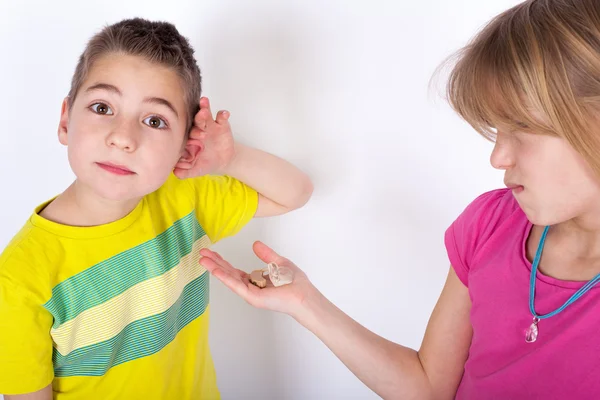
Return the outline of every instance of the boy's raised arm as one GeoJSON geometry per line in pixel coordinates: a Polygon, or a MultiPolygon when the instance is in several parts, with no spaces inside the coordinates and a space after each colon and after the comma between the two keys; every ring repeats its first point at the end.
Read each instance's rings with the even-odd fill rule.
{"type": "Polygon", "coordinates": [[[255,189],[259,194],[258,207],[255,216],[260,217],[279,215],[301,207],[310,199],[313,190],[312,183],[308,176],[290,163],[278,157],[260,150],[236,143],[236,155],[232,161],[225,170],[224,173],[241,181],[255,189]]]}
{"type": "Polygon", "coordinates": [[[278,157],[260,150],[235,142],[228,119],[230,114],[226,111],[219,111],[213,120],[208,99],[204,97],[200,100],[200,110],[195,117],[194,124],[189,136],[184,154],[173,172],[181,179],[197,177],[208,174],[228,175],[255,189],[259,194],[258,207],[255,216],[260,217],[279,215],[301,207],[308,201],[312,194],[313,186],[309,177],[292,164],[278,157]]]}

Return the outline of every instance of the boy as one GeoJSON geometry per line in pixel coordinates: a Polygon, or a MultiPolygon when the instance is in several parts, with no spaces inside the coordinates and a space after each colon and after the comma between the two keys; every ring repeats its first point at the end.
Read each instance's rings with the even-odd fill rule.
{"type": "Polygon", "coordinates": [[[214,121],[207,98],[200,99],[201,77],[190,45],[171,24],[132,19],[110,25],[92,38],[79,60],[68,97],[63,102],[58,132],[59,141],[68,147],[69,163],[77,179],[58,197],[40,205],[0,257],[0,393],[7,395],[5,400],[28,399],[209,399],[219,398],[214,369],[208,346],[208,273],[198,264],[199,250],[239,231],[253,217],[278,215],[303,206],[311,196],[312,186],[307,176],[284,160],[234,142],[226,112],[219,112],[214,121]]]}

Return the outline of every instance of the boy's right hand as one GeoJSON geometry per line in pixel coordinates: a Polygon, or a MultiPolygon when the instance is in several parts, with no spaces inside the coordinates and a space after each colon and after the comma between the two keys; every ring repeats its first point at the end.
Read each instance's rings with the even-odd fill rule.
{"type": "Polygon", "coordinates": [[[202,249],[200,263],[204,267],[213,275],[252,306],[259,308],[285,313],[297,319],[306,311],[304,305],[306,300],[312,296],[317,296],[321,295],[309,280],[305,273],[290,261],[280,256],[273,250],[261,242],[254,242],[253,249],[256,255],[265,263],[275,262],[280,266],[290,267],[294,274],[293,282],[276,288],[267,278],[267,287],[261,289],[250,283],[249,274],[233,267],[230,263],[224,260],[219,254],[208,249],[202,249]]]}
{"type": "Polygon", "coordinates": [[[199,101],[200,108],[194,119],[186,146],[186,156],[180,159],[174,169],[174,174],[181,179],[191,178],[209,174],[216,174],[223,175],[235,156],[236,147],[229,121],[230,113],[224,110],[219,111],[214,118],[210,107],[209,98],[203,97],[199,101]]]}

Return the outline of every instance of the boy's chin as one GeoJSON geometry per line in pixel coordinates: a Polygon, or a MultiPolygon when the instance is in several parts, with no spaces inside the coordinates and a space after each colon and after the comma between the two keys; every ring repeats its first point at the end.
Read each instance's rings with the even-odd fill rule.
{"type": "Polygon", "coordinates": [[[117,203],[118,202],[138,201],[143,197],[157,190],[152,188],[139,188],[123,185],[93,185],[89,185],[95,195],[104,200],[117,203]]]}
{"type": "Polygon", "coordinates": [[[135,200],[139,200],[145,196],[156,191],[164,184],[168,177],[168,174],[163,181],[162,176],[155,179],[148,180],[139,175],[119,177],[105,176],[103,170],[101,174],[93,173],[95,174],[84,173],[80,175],[76,174],[77,181],[81,183],[85,191],[103,200],[113,202],[126,202],[135,200]]]}

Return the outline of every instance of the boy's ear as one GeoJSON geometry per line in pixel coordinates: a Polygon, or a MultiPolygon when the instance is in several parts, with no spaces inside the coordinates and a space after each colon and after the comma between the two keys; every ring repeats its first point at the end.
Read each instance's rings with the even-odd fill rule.
{"type": "Polygon", "coordinates": [[[60,143],[66,146],[68,142],[67,141],[67,134],[69,118],[69,98],[70,97],[66,96],[62,103],[60,120],[58,128],[58,137],[60,143]]]}
{"type": "Polygon", "coordinates": [[[194,167],[199,156],[204,149],[202,141],[197,139],[188,138],[182,151],[182,155],[176,165],[176,168],[184,170],[190,170],[194,167]]]}

